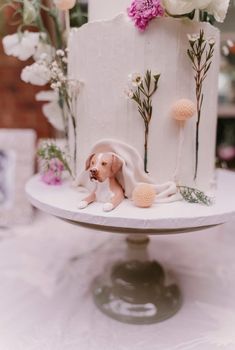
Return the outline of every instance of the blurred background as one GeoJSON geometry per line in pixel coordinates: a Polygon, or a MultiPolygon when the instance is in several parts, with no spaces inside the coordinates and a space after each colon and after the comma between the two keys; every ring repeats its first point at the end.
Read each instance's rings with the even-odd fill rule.
{"type": "MultiPolygon", "coordinates": [[[[35,102],[35,94],[43,89],[39,87],[25,83],[20,78],[20,74],[23,67],[34,61],[23,62],[11,56],[6,56],[3,51],[2,45],[0,42],[0,109],[1,113],[0,122],[0,128],[35,128],[38,138],[50,138],[55,136],[55,131],[44,116],[41,109],[43,102],[35,102]]],[[[219,82],[218,119],[217,148],[217,165],[222,167],[235,168],[235,1],[231,1],[228,16],[223,24],[219,26],[222,32],[221,41],[221,70],[219,82]]],[[[16,32],[16,26],[12,17],[13,9],[8,7],[1,11],[0,24],[0,32],[1,38],[7,34],[16,32]]],[[[79,17],[79,24],[83,24],[86,20],[86,16],[82,15],[87,12],[88,5],[86,0],[80,2],[76,10],[76,21],[79,17]],[[77,18],[78,13],[80,14],[77,18]]],[[[78,23],[73,23],[73,17],[71,17],[71,25],[78,25],[78,23]]],[[[0,1],[0,5],[4,3],[4,1],[0,1]]],[[[48,21],[48,17],[43,20],[48,21]]],[[[47,24],[50,29],[50,23],[47,24]]]]}

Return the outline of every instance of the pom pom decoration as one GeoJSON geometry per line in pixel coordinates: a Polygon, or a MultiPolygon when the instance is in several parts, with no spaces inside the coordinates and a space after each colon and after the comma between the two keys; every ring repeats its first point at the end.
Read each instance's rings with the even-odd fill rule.
{"type": "Polygon", "coordinates": [[[54,0],[54,2],[56,6],[59,10],[64,11],[71,9],[75,6],[76,2],[76,0],[54,0]]]}
{"type": "Polygon", "coordinates": [[[136,186],[133,192],[132,197],[135,206],[142,208],[147,208],[152,206],[154,202],[156,196],[156,192],[152,184],[142,183],[136,186]]]}
{"type": "Polygon", "coordinates": [[[196,112],[196,108],[195,103],[188,99],[180,99],[180,100],[176,102],[173,106],[172,111],[172,115],[175,120],[184,122],[193,117],[196,112]]]}
{"type": "Polygon", "coordinates": [[[196,107],[193,101],[192,101],[188,99],[180,99],[173,105],[172,110],[172,116],[179,124],[179,139],[178,150],[177,154],[176,167],[174,173],[173,178],[176,183],[178,182],[178,178],[180,167],[181,162],[183,145],[184,139],[184,130],[185,122],[194,116],[196,112],[196,107]]]}

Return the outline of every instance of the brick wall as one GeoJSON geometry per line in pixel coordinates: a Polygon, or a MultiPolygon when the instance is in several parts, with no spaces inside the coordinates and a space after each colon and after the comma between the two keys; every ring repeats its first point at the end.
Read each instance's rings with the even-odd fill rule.
{"type": "MultiPolygon", "coordinates": [[[[25,83],[21,81],[20,76],[21,70],[27,63],[29,64],[32,62],[22,62],[12,57],[6,56],[3,52],[2,46],[0,43],[0,128],[31,128],[35,129],[39,137],[54,137],[54,131],[41,112],[41,103],[35,101],[35,93],[43,89],[25,83]]],[[[11,26],[7,26],[4,28],[5,34],[10,31],[16,31],[11,26]]]]}

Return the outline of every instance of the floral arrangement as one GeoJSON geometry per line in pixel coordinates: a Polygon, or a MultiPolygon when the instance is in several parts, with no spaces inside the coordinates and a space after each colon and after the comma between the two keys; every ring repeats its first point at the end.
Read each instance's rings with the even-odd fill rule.
{"type": "Polygon", "coordinates": [[[66,171],[72,176],[72,172],[68,162],[66,154],[54,143],[44,143],[38,150],[37,154],[39,158],[41,171],[41,178],[43,182],[49,185],[60,185],[62,181],[63,172],[66,171]]]}
{"type": "MultiPolygon", "coordinates": [[[[13,7],[13,16],[18,26],[17,33],[6,35],[3,39],[3,47],[6,54],[16,57],[20,60],[25,61],[31,58],[34,62],[24,68],[21,73],[21,78],[24,82],[40,86],[50,86],[51,90],[46,90],[41,92],[36,95],[36,101],[48,101],[42,108],[44,114],[55,129],[63,132],[66,138],[68,138],[68,129],[72,128],[75,138],[77,128],[75,114],[76,101],[81,83],[77,81],[70,79],[67,72],[68,51],[67,46],[68,33],[70,29],[70,23],[74,26],[79,26],[86,22],[87,15],[83,10],[80,4],[73,0],[56,0],[52,1],[32,0],[6,0],[1,10],[8,6],[13,7]]],[[[73,150],[73,157],[74,163],[71,167],[75,177],[76,147],[73,150]]]]}
{"type": "Polygon", "coordinates": [[[135,101],[138,107],[138,111],[144,122],[145,129],[144,148],[144,168],[146,173],[148,173],[147,167],[148,157],[148,144],[149,126],[151,121],[153,108],[152,107],[152,97],[156,91],[158,87],[158,82],[161,74],[152,75],[151,71],[147,70],[143,78],[140,73],[134,73],[129,75],[129,80],[133,88],[126,90],[127,97],[135,101]]]}
{"type": "Polygon", "coordinates": [[[195,81],[196,105],[197,113],[196,136],[196,155],[195,166],[194,181],[197,177],[198,164],[199,142],[199,129],[204,96],[203,93],[203,82],[205,81],[208,72],[211,66],[213,56],[214,52],[215,40],[212,38],[206,39],[203,29],[202,31],[201,29],[200,34],[188,35],[190,47],[187,51],[188,56],[192,64],[192,67],[195,73],[194,77],[195,81]]]}
{"type": "Polygon", "coordinates": [[[151,20],[157,17],[169,16],[177,18],[186,17],[192,20],[195,19],[202,21],[210,22],[212,24],[216,21],[223,22],[226,16],[230,0],[133,0],[130,6],[127,10],[128,14],[133,20],[136,26],[139,30],[144,31],[151,20]]]}

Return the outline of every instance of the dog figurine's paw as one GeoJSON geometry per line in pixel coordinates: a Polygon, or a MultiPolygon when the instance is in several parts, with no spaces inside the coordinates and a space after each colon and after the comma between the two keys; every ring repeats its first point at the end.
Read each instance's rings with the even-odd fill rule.
{"type": "Polygon", "coordinates": [[[103,210],[106,212],[112,211],[114,209],[114,205],[112,203],[108,202],[103,205],[103,210]]]}
{"type": "Polygon", "coordinates": [[[83,209],[87,207],[88,206],[88,202],[84,200],[82,201],[78,204],[78,209],[83,209]]]}

